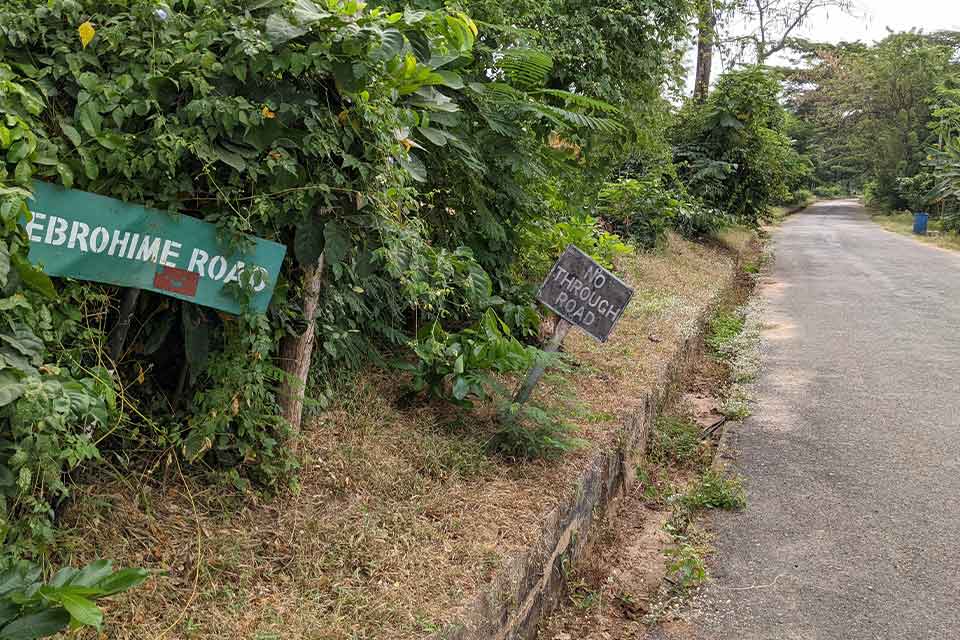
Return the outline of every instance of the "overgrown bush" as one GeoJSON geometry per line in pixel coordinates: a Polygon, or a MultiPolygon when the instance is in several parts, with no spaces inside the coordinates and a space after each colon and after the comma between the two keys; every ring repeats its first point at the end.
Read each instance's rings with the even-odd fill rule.
{"type": "Polygon", "coordinates": [[[316,315],[318,368],[361,363],[380,345],[406,345],[417,324],[469,325],[492,307],[529,333],[537,324],[530,297],[511,274],[520,227],[533,208],[512,206],[543,168],[574,161],[550,149],[548,137],[620,131],[609,105],[543,86],[553,61],[533,50],[513,51],[498,61],[504,72],[493,75],[472,57],[478,29],[470,18],[453,10],[409,9],[393,13],[350,0],[176,2],[63,0],[47,3],[13,0],[0,7],[0,148],[6,156],[0,175],[0,284],[5,323],[0,374],[1,485],[4,491],[4,552],[34,555],[50,544],[52,510],[68,491],[61,474],[116,448],[148,454],[173,447],[191,460],[209,462],[244,487],[249,477],[269,487],[286,481],[295,464],[286,442],[292,431],[278,413],[278,387],[287,380],[277,345],[313,326],[303,315],[306,274],[324,257],[323,288],[316,315]],[[34,178],[204,219],[217,225],[229,243],[249,233],[287,244],[288,256],[268,314],[231,317],[152,293],[99,287],[99,309],[85,315],[82,284],[53,282],[27,262],[27,241],[17,221],[29,218],[27,199],[34,178]],[[113,362],[106,346],[122,298],[133,301],[131,338],[113,362]],[[483,280],[487,300],[480,301],[463,285],[483,280]],[[450,188],[446,178],[467,173],[472,179],[450,188]]]}
{"type": "Polygon", "coordinates": [[[844,195],[844,189],[840,185],[830,184],[825,185],[818,185],[814,188],[813,193],[816,197],[831,198],[836,198],[844,195]]]}
{"type": "Polygon", "coordinates": [[[936,198],[936,180],[934,174],[929,172],[922,172],[913,176],[897,178],[897,192],[899,197],[906,205],[911,212],[928,211],[936,198]]]}
{"type": "Polygon", "coordinates": [[[509,327],[489,308],[476,325],[452,334],[445,331],[435,322],[423,328],[412,348],[417,357],[415,363],[401,366],[412,372],[411,391],[416,394],[424,393],[434,397],[451,401],[464,406],[471,406],[473,402],[505,396],[507,392],[493,374],[515,373],[527,370],[542,356],[539,350],[522,344],[512,336],[509,327]]]}
{"type": "Polygon", "coordinates": [[[681,111],[673,130],[674,156],[680,177],[690,191],[701,196],[707,205],[724,211],[746,224],[756,224],[767,212],[770,205],[787,200],[792,189],[799,187],[810,174],[809,163],[799,155],[785,134],[787,124],[786,113],[779,101],[780,87],[778,79],[770,72],[758,67],[727,73],[719,79],[717,86],[705,104],[687,103],[681,111]]]}
{"type": "Polygon", "coordinates": [[[628,178],[605,184],[599,195],[599,210],[607,224],[624,237],[632,240],[642,249],[652,249],[662,242],[668,229],[673,228],[688,238],[698,238],[712,235],[731,224],[733,219],[721,211],[707,207],[686,192],[682,184],[666,186],[665,179],[654,175],[643,178],[628,178]]]}
{"type": "Polygon", "coordinates": [[[599,194],[600,211],[604,218],[617,232],[633,241],[641,248],[652,249],[662,242],[681,204],[675,196],[663,187],[658,177],[649,177],[642,179],[628,179],[606,184],[599,194]]]}

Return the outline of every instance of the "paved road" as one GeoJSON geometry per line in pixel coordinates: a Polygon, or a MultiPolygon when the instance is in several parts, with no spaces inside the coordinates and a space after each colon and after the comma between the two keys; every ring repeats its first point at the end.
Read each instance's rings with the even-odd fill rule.
{"type": "Polygon", "coordinates": [[[749,507],[743,513],[717,516],[715,582],[709,586],[694,628],[661,636],[720,640],[825,639],[826,640],[960,638],[960,254],[940,250],[874,226],[854,202],[823,203],[789,219],[775,234],[775,266],[760,291],[765,300],[764,372],[755,387],[756,415],[731,432],[738,467],[748,484],[749,507]]]}

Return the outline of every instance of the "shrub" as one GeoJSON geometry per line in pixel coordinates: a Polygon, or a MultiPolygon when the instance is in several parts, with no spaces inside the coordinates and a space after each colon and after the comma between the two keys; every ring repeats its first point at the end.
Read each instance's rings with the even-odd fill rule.
{"type": "Polygon", "coordinates": [[[735,477],[728,477],[709,468],[704,475],[698,479],[683,497],[684,504],[691,509],[713,509],[736,510],[741,509],[746,506],[746,496],[740,479],[735,477]]]}
{"type": "Polygon", "coordinates": [[[628,179],[612,183],[607,183],[599,193],[599,209],[604,218],[617,232],[633,241],[642,249],[651,249],[657,246],[664,240],[666,232],[670,227],[679,201],[662,186],[659,178],[652,177],[643,179],[628,179]]]}
{"type": "Polygon", "coordinates": [[[447,333],[435,322],[421,330],[417,340],[412,346],[418,360],[413,364],[405,364],[400,367],[413,373],[411,391],[416,394],[422,393],[469,407],[476,401],[483,401],[506,393],[493,374],[527,371],[542,356],[538,349],[524,345],[511,335],[509,327],[491,310],[487,310],[478,324],[457,333],[447,333]]]}
{"type": "Polygon", "coordinates": [[[631,254],[633,250],[618,236],[604,230],[596,218],[586,215],[575,215],[569,218],[556,220],[547,218],[528,221],[519,231],[522,250],[517,265],[517,276],[519,280],[531,280],[540,282],[568,245],[573,244],[589,255],[600,264],[609,269],[615,268],[614,262],[617,257],[631,254]]]}
{"type": "Polygon", "coordinates": [[[936,179],[933,173],[924,172],[908,177],[901,177],[897,179],[897,192],[901,201],[905,203],[908,209],[913,212],[928,210],[937,198],[936,179]]]}
{"type": "Polygon", "coordinates": [[[68,628],[91,627],[99,631],[104,613],[95,605],[96,601],[134,588],[147,579],[148,573],[141,569],[126,569],[114,572],[111,561],[100,560],[79,569],[64,566],[47,582],[42,581],[40,567],[22,562],[0,574],[0,639],[30,639],[52,636],[68,628]]]}
{"type": "Polygon", "coordinates": [[[844,195],[844,189],[839,185],[832,184],[830,185],[819,185],[815,187],[813,192],[815,196],[825,198],[837,198],[844,195]]]}
{"type": "MultiPolygon", "coordinates": [[[[67,494],[62,474],[113,449],[151,452],[171,449],[226,473],[239,486],[251,478],[271,488],[287,480],[296,465],[286,444],[293,431],[280,415],[278,389],[291,382],[279,345],[316,328],[317,369],[363,363],[377,347],[409,344],[412,321],[458,328],[475,323],[489,309],[498,309],[513,326],[532,334],[537,323],[530,297],[511,276],[520,224],[536,214],[531,187],[557,167],[575,164],[547,144],[549,137],[575,138],[582,132],[613,135],[623,131],[607,103],[544,87],[553,59],[529,48],[498,57],[488,49],[474,57],[478,26],[462,12],[443,9],[390,11],[356,2],[214,0],[178,3],[11,0],[0,5],[0,295],[4,321],[0,327],[0,479],[7,519],[24,523],[0,529],[5,552],[35,554],[50,542],[52,509],[67,494]],[[28,244],[18,220],[27,218],[30,187],[35,178],[213,222],[229,244],[249,233],[277,241],[290,249],[268,314],[234,318],[153,293],[100,287],[97,312],[85,313],[90,288],[67,280],[55,284],[26,260],[28,244]],[[104,348],[109,330],[118,323],[120,300],[132,300],[130,340],[114,363],[104,348]],[[324,269],[317,311],[306,318],[305,274],[314,272],[322,253],[324,269]]],[[[603,253],[616,253],[613,237],[596,234],[603,253]]]]}
{"type": "Polygon", "coordinates": [[[676,417],[665,416],[657,419],[653,430],[648,448],[648,456],[650,461],[656,464],[673,465],[684,467],[700,466],[709,462],[710,450],[703,440],[699,426],[690,420],[676,417]]]}
{"type": "Polygon", "coordinates": [[[774,74],[759,66],[727,73],[720,78],[715,89],[705,104],[687,103],[681,111],[673,128],[674,155],[679,175],[690,191],[701,195],[707,205],[725,211],[746,224],[757,224],[773,203],[786,200],[792,190],[805,181],[810,173],[809,162],[799,156],[786,134],[787,124],[786,112],[779,102],[780,85],[774,74]]]}
{"type": "Polygon", "coordinates": [[[503,413],[503,421],[501,426],[490,440],[489,449],[494,453],[516,460],[552,459],[582,446],[583,442],[574,436],[575,431],[572,426],[557,419],[541,408],[531,405],[509,405],[503,413]]]}
{"type": "Polygon", "coordinates": [[[814,192],[805,188],[792,192],[790,199],[786,204],[793,206],[797,206],[806,204],[812,201],[815,197],[814,192]]]}
{"type": "Polygon", "coordinates": [[[673,227],[688,238],[697,238],[714,234],[732,223],[732,219],[721,211],[709,208],[688,194],[680,183],[669,189],[660,177],[627,178],[620,181],[605,184],[599,195],[599,210],[607,223],[623,236],[632,240],[642,249],[652,249],[662,242],[668,229],[673,227]]]}

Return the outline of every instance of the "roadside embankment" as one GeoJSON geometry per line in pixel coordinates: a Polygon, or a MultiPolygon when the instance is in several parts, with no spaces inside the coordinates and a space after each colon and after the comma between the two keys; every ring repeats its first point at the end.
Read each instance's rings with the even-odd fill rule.
{"type": "Polygon", "coordinates": [[[493,638],[529,635],[562,588],[566,571],[584,552],[596,516],[631,485],[635,459],[642,455],[655,414],[695,351],[704,323],[734,282],[738,251],[750,244],[751,233],[732,231],[722,244],[700,245],[673,236],[662,250],[623,259],[617,272],[638,291],[610,341],[602,345],[577,332],[566,339],[564,363],[545,377],[535,399],[576,427],[582,446],[555,461],[516,462],[489,455],[486,445],[496,428],[495,411],[478,410],[468,415],[438,405],[404,406],[394,372],[369,372],[343,382],[333,406],[317,415],[302,446],[304,465],[297,489],[272,498],[232,492],[186,473],[164,456],[140,480],[106,479],[80,489],[62,518],[79,559],[103,556],[162,572],[142,589],[113,601],[104,638],[245,638],[493,638]]]}

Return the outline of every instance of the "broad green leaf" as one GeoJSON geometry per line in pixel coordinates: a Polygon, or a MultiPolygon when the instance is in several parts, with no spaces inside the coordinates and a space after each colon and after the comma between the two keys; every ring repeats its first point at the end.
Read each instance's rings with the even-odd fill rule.
{"type": "Polygon", "coordinates": [[[96,137],[100,135],[103,122],[103,119],[93,102],[89,102],[78,108],[78,115],[80,123],[84,130],[92,137],[96,137]]]}
{"type": "Polygon", "coordinates": [[[336,222],[331,220],[326,223],[324,227],[324,253],[325,263],[331,266],[342,262],[346,256],[351,242],[349,232],[336,222]]]}
{"type": "Polygon", "coordinates": [[[435,145],[442,147],[447,145],[447,136],[443,131],[429,127],[418,127],[417,130],[428,140],[435,145]]]}
{"type": "Polygon", "coordinates": [[[457,400],[462,400],[466,398],[470,391],[471,386],[468,380],[464,377],[458,376],[455,381],[452,390],[453,397],[457,400]]]}
{"type": "Polygon", "coordinates": [[[21,279],[29,288],[42,294],[51,299],[57,298],[57,292],[51,279],[43,272],[18,255],[13,255],[11,261],[17,273],[21,279]]]}
{"type": "Polygon", "coordinates": [[[429,15],[428,12],[420,10],[414,10],[408,7],[404,10],[402,18],[405,23],[410,25],[418,23],[425,19],[429,15]]]}
{"type": "Polygon", "coordinates": [[[25,159],[32,154],[36,147],[36,142],[26,138],[23,138],[14,142],[10,146],[6,156],[7,162],[11,164],[15,164],[25,159]]]}
{"type": "Polygon", "coordinates": [[[69,165],[61,162],[57,164],[57,171],[62,183],[65,188],[69,189],[73,187],[74,181],[74,174],[69,165]]]}
{"type": "Polygon", "coordinates": [[[464,88],[465,85],[460,75],[453,72],[440,70],[442,71],[435,71],[434,75],[439,76],[442,80],[441,84],[450,88],[457,90],[464,88]]]}
{"type": "Polygon", "coordinates": [[[300,26],[295,25],[278,13],[269,16],[266,21],[266,35],[268,40],[275,45],[282,44],[308,33],[310,29],[300,26]]]}
{"type": "Polygon", "coordinates": [[[246,163],[240,155],[231,151],[220,145],[215,145],[214,150],[218,159],[240,172],[245,171],[247,167],[246,163]]]}
{"type": "Polygon", "coordinates": [[[139,585],[146,581],[150,574],[145,570],[141,568],[127,568],[119,571],[103,579],[95,585],[101,597],[105,597],[126,591],[139,585]]]}
{"type": "Polygon", "coordinates": [[[15,171],[15,181],[22,186],[26,186],[30,184],[33,174],[33,166],[29,160],[23,158],[17,165],[15,171]]]}
{"type": "Polygon", "coordinates": [[[303,266],[310,267],[315,266],[324,250],[324,241],[323,226],[312,217],[296,227],[294,238],[294,252],[298,262],[303,266]]]}
{"type": "Polygon", "coordinates": [[[0,370],[0,408],[10,404],[19,398],[23,393],[25,389],[24,387],[15,376],[14,372],[7,370],[0,370]]]}
{"type": "Polygon", "coordinates": [[[0,600],[0,628],[1,628],[9,623],[19,614],[21,607],[20,605],[9,600],[0,600]]]}
{"type": "Polygon", "coordinates": [[[65,122],[60,122],[60,130],[63,131],[63,135],[67,136],[67,140],[73,143],[73,146],[78,147],[83,144],[83,140],[80,136],[80,132],[72,124],[68,124],[65,122]]]}
{"type": "Polygon", "coordinates": [[[49,609],[15,620],[0,630],[0,640],[32,640],[52,636],[67,627],[71,619],[71,615],[66,609],[57,607],[49,609]]]}
{"type": "Polygon", "coordinates": [[[16,568],[5,571],[0,577],[0,596],[7,594],[13,591],[24,589],[38,580],[41,574],[41,570],[38,566],[32,565],[27,568],[16,568]]]}
{"type": "Polygon", "coordinates": [[[70,614],[74,620],[83,625],[93,627],[97,629],[101,627],[103,619],[102,611],[97,607],[95,603],[87,598],[69,593],[65,593],[61,595],[60,601],[63,606],[70,614]]]}
{"type": "Polygon", "coordinates": [[[325,18],[331,17],[332,14],[322,9],[312,0],[294,0],[293,14],[300,24],[305,25],[311,25],[325,18]]]}
{"type": "Polygon", "coordinates": [[[387,29],[380,33],[381,43],[380,47],[372,53],[375,60],[389,60],[400,54],[404,45],[404,38],[402,33],[396,29],[387,29]]]}
{"type": "Polygon", "coordinates": [[[71,584],[75,586],[86,587],[92,587],[113,573],[113,566],[111,560],[101,559],[87,565],[76,575],[71,584]]]}
{"type": "Polygon", "coordinates": [[[6,127],[0,124],[0,148],[6,149],[11,145],[12,141],[12,136],[10,130],[6,127]]]}
{"type": "Polygon", "coordinates": [[[429,39],[421,31],[415,30],[405,32],[406,37],[417,60],[422,63],[428,63],[431,58],[431,49],[429,39]]]}
{"type": "Polygon", "coordinates": [[[6,366],[9,369],[13,369],[27,376],[37,375],[37,370],[26,357],[18,353],[8,345],[0,345],[0,367],[6,366]]]}
{"type": "Polygon", "coordinates": [[[408,158],[401,158],[400,161],[401,166],[405,169],[414,180],[418,182],[425,183],[427,179],[427,172],[426,167],[421,159],[414,154],[410,153],[408,158]]]}
{"type": "Polygon", "coordinates": [[[74,579],[79,572],[79,570],[73,567],[66,566],[58,570],[51,580],[49,586],[58,589],[67,585],[74,579]]]}
{"type": "Polygon", "coordinates": [[[80,153],[84,169],[85,175],[91,180],[95,180],[99,175],[99,165],[95,157],[92,154],[84,153],[82,149],[80,153]]]}
{"type": "Polygon", "coordinates": [[[44,350],[44,343],[27,327],[19,324],[12,335],[3,333],[0,333],[0,340],[11,346],[24,356],[31,358],[39,356],[44,350]]]}

